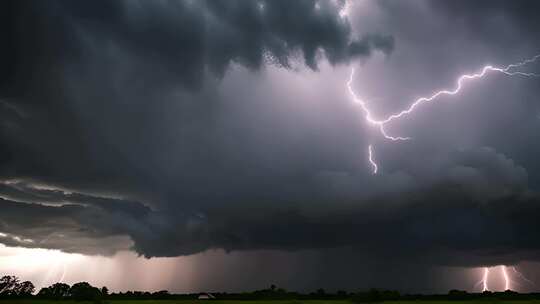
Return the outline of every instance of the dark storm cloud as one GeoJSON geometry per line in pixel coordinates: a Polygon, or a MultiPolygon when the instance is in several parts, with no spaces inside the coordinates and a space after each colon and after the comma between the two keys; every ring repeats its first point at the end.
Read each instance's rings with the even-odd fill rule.
{"type": "MultiPolygon", "coordinates": [[[[3,212],[0,216],[0,231],[12,237],[4,237],[4,243],[16,246],[57,248],[72,252],[110,254],[116,250],[129,248],[147,256],[171,256],[192,254],[211,248],[223,248],[227,250],[250,250],[267,249],[292,250],[349,247],[364,252],[365,257],[385,256],[389,258],[413,260],[420,255],[431,263],[441,264],[474,265],[478,263],[514,263],[524,258],[536,258],[538,225],[536,219],[539,215],[536,207],[540,202],[540,195],[528,192],[526,172],[503,155],[487,148],[456,152],[428,178],[436,178],[431,186],[383,196],[379,194],[362,202],[344,203],[331,194],[332,201],[317,201],[327,190],[313,195],[310,205],[290,203],[286,209],[272,207],[260,202],[233,204],[209,209],[197,214],[171,214],[149,209],[139,203],[36,188],[19,182],[4,184],[3,194],[20,201],[41,197],[42,201],[56,206],[2,201],[3,212]],[[395,247],[400,248],[400,255],[395,255],[395,247]],[[128,235],[133,242],[122,238],[128,235]]],[[[362,181],[356,177],[350,177],[350,186],[356,186],[362,181]]],[[[344,182],[342,177],[339,181],[325,180],[323,186],[344,182]]],[[[356,190],[340,188],[339,193],[356,190]]],[[[389,190],[394,187],[389,178],[389,190]]]]}
{"type": "MultiPolygon", "coordinates": [[[[257,71],[267,63],[288,68],[299,57],[312,69],[317,69],[317,62],[322,54],[332,64],[345,63],[355,58],[369,56],[374,50],[389,54],[393,47],[392,37],[370,34],[355,40],[346,19],[338,16],[343,3],[308,1],[244,1],[88,2],[54,1],[46,3],[35,1],[4,1],[2,5],[1,36],[5,46],[1,50],[0,115],[2,119],[0,161],[1,173],[5,181],[0,185],[3,198],[3,232],[37,242],[21,244],[92,253],[101,248],[106,253],[116,250],[118,246],[89,246],[88,240],[127,235],[141,244],[139,252],[149,255],[168,255],[194,253],[218,245],[213,241],[197,240],[198,223],[205,218],[199,211],[206,204],[214,204],[259,191],[269,193],[261,184],[245,195],[243,184],[260,168],[245,170],[239,161],[223,156],[215,124],[216,96],[199,93],[206,70],[222,78],[233,62],[257,71]],[[37,241],[48,238],[53,231],[63,237],[53,245],[37,241]],[[153,250],[144,243],[158,241],[163,248],[153,250]],[[133,197],[145,201],[146,206],[135,201],[133,197]],[[66,223],[57,227],[46,223],[66,223]],[[157,211],[150,210],[146,205],[157,207],[157,211]],[[79,238],[80,246],[73,245],[79,238]]],[[[273,175],[269,184],[286,192],[273,175]]]]}
{"type": "MultiPolygon", "coordinates": [[[[369,199],[348,204],[331,195],[332,200],[322,202],[318,201],[325,191],[313,195],[309,204],[296,204],[292,202],[286,210],[267,207],[260,203],[232,205],[206,212],[205,216],[193,221],[193,232],[187,242],[177,242],[185,239],[187,229],[171,234],[155,233],[160,239],[135,239],[135,250],[152,255],[163,255],[176,250],[175,254],[188,254],[199,249],[216,247],[231,250],[269,249],[294,250],[309,248],[355,247],[368,256],[387,256],[396,259],[414,259],[418,256],[433,257],[433,263],[444,264],[481,263],[483,254],[494,258],[490,263],[512,263],[538,249],[535,240],[537,206],[540,196],[526,192],[526,174],[523,168],[515,165],[512,161],[488,148],[478,150],[457,152],[431,176],[423,178],[435,179],[430,185],[390,195],[377,195],[369,199]],[[173,249],[172,243],[182,245],[173,249]],[[398,256],[393,248],[400,248],[398,256]],[[510,260],[507,255],[513,253],[510,260]]],[[[351,176],[350,186],[356,186],[358,192],[367,192],[357,187],[363,180],[351,176]]],[[[390,184],[387,189],[392,189],[394,185],[390,184]]],[[[327,181],[322,187],[332,183],[327,181]]]]}
{"type": "Polygon", "coordinates": [[[115,234],[115,223],[129,221],[128,217],[119,213],[109,213],[104,216],[100,209],[75,205],[65,205],[58,207],[50,207],[37,204],[23,204],[1,199],[2,213],[0,221],[0,228],[4,236],[1,242],[9,246],[19,246],[33,248],[44,248],[59,249],[70,252],[93,254],[111,254],[119,250],[129,249],[131,242],[127,236],[115,234]]]}
{"type": "Polygon", "coordinates": [[[5,48],[2,52],[2,66],[8,67],[2,73],[2,87],[8,86],[23,89],[32,81],[42,82],[41,76],[51,75],[56,65],[90,60],[93,52],[121,52],[123,56],[131,56],[137,63],[132,72],[139,74],[132,80],[150,82],[150,86],[183,84],[190,87],[199,86],[207,68],[221,77],[233,61],[257,70],[267,59],[288,67],[293,52],[300,52],[305,62],[313,69],[317,68],[316,55],[321,50],[331,63],[346,62],[358,56],[369,56],[373,50],[391,51],[393,47],[392,37],[371,35],[359,40],[353,40],[347,20],[339,16],[340,5],[325,1],[309,1],[175,1],[153,2],[109,1],[87,2],[55,1],[44,3],[33,1],[7,1],[2,4],[2,28],[5,48]]]}
{"type": "MultiPolygon", "coordinates": [[[[455,149],[464,137],[476,135],[475,131],[449,132],[464,126],[463,114],[415,121],[430,123],[427,128],[408,126],[416,141],[393,146],[377,143],[382,175],[372,176],[363,158],[370,131],[362,130],[359,113],[340,98],[345,85],[340,80],[326,79],[316,84],[302,83],[308,93],[286,88],[283,82],[295,84],[293,64],[298,58],[316,73],[323,57],[333,66],[380,51],[388,55],[393,49],[393,36],[366,34],[355,40],[351,26],[339,14],[340,6],[328,1],[218,1],[138,2],[6,1],[1,4],[2,37],[8,47],[2,48],[0,80],[0,169],[1,181],[0,242],[18,246],[56,248],[72,252],[107,254],[129,248],[144,256],[171,256],[192,254],[213,248],[223,248],[230,251],[264,249],[293,250],[347,247],[373,257],[415,260],[420,255],[425,263],[470,265],[488,263],[511,263],[524,258],[536,259],[538,247],[537,223],[539,197],[529,179],[530,156],[521,157],[517,163],[505,149],[471,147],[455,149]],[[268,64],[284,68],[264,79],[254,76],[268,64]],[[259,84],[260,80],[276,81],[268,86],[259,84]]],[[[441,39],[435,25],[412,22],[417,11],[402,9],[402,2],[377,3],[391,21],[383,33],[397,33],[396,41],[415,46],[426,39],[428,46],[421,44],[421,64],[406,74],[396,73],[400,83],[422,82],[421,92],[436,88],[479,57],[440,60],[442,51],[457,40],[441,39]],[[442,73],[419,73],[433,64],[442,73]]],[[[426,6],[436,18],[457,14],[470,21],[469,11],[455,14],[453,8],[432,4],[426,6]]],[[[488,96],[500,107],[514,89],[488,96]]],[[[373,76],[385,92],[400,91],[388,82],[373,76]]],[[[521,24],[521,11],[513,10],[509,23],[521,24]]],[[[508,132],[495,127],[489,130],[499,136],[508,132]]],[[[488,10],[483,17],[507,12],[488,10]]],[[[491,58],[497,58],[504,50],[498,49],[491,58]]],[[[403,99],[387,98],[396,103],[403,99]]]]}
{"type": "Polygon", "coordinates": [[[254,70],[259,69],[266,60],[288,67],[298,54],[311,68],[316,69],[319,52],[334,64],[369,55],[374,49],[389,53],[394,45],[391,37],[371,34],[359,39],[354,39],[347,21],[339,16],[340,5],[331,2],[299,1],[292,3],[285,1],[220,1],[198,2],[182,1],[156,2],[109,2],[75,3],[68,1],[56,1],[45,3],[30,1],[7,1],[2,3],[2,29],[6,47],[2,49],[2,91],[0,100],[2,120],[5,126],[2,130],[2,168],[5,176],[21,176],[60,183],[69,180],[70,187],[92,188],[96,182],[111,191],[121,191],[129,179],[136,179],[137,187],[162,188],[162,192],[172,191],[170,185],[162,186],[163,172],[171,165],[163,163],[164,155],[153,147],[173,143],[183,147],[175,152],[186,171],[200,170],[199,164],[215,159],[212,132],[200,129],[214,127],[216,106],[215,96],[190,96],[188,92],[172,105],[170,101],[182,87],[196,88],[200,86],[207,69],[222,77],[230,63],[238,63],[254,70]],[[180,121],[179,131],[171,130],[169,122],[180,121]],[[148,177],[148,170],[161,172],[148,177]],[[177,110],[167,111],[172,106],[177,110]],[[123,179],[120,184],[111,184],[123,179]]]}

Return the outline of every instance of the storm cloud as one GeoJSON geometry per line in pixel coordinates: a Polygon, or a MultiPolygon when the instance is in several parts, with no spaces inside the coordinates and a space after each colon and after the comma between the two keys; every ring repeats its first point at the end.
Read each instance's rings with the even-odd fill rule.
{"type": "Polygon", "coordinates": [[[387,143],[364,123],[360,109],[351,104],[345,88],[351,66],[359,67],[353,85],[358,93],[366,97],[376,116],[395,112],[420,95],[451,84],[460,73],[480,68],[484,63],[509,63],[538,53],[538,7],[518,7],[508,1],[486,2],[382,1],[346,6],[343,1],[96,1],[87,3],[67,1],[5,1],[0,4],[1,21],[0,80],[0,242],[10,246],[60,249],[67,252],[110,255],[126,249],[147,257],[190,255],[213,249],[232,251],[278,250],[286,251],[350,249],[372,259],[384,258],[435,265],[469,266],[507,264],[539,259],[540,165],[535,155],[540,154],[538,81],[494,75],[456,98],[420,109],[412,119],[397,122],[388,129],[415,138],[407,143],[387,143]],[[372,175],[366,161],[367,145],[373,143],[382,174],[372,175]]]}

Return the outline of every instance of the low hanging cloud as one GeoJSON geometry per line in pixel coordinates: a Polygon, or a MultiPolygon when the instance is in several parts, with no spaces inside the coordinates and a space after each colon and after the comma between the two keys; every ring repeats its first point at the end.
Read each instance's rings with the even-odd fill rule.
{"type": "MultiPolygon", "coordinates": [[[[102,198],[36,186],[21,182],[3,182],[2,194],[7,200],[2,201],[3,211],[0,217],[0,230],[4,234],[3,243],[15,246],[61,249],[65,251],[92,254],[111,254],[119,250],[133,250],[146,257],[188,255],[215,248],[230,250],[258,250],[262,249],[293,250],[347,247],[369,252],[374,256],[384,256],[390,253],[394,259],[414,260],[419,255],[426,257],[431,263],[447,265],[474,265],[478,263],[511,264],[523,259],[535,259],[535,253],[540,249],[534,241],[537,236],[532,232],[538,230],[536,206],[540,201],[540,196],[528,190],[525,170],[503,155],[488,147],[475,150],[457,151],[443,163],[433,163],[433,175],[409,173],[414,185],[386,195],[381,194],[393,189],[392,177],[381,176],[378,184],[386,186],[360,202],[350,199],[363,196],[341,187],[337,193],[322,188],[313,195],[303,194],[303,202],[288,201],[285,208],[254,201],[229,201],[226,205],[205,208],[196,213],[177,212],[173,213],[148,208],[141,203],[111,198],[102,198]],[[398,257],[392,252],[396,246],[402,248],[398,257]],[[424,178],[429,178],[432,183],[425,183],[424,178]],[[330,201],[320,201],[324,196],[330,201]]],[[[360,185],[362,179],[351,175],[349,185],[360,185]]],[[[322,186],[332,185],[335,174],[327,177],[322,186]]],[[[336,182],[345,183],[342,175],[336,182]]]]}
{"type": "Polygon", "coordinates": [[[209,130],[218,101],[209,101],[203,88],[205,80],[224,77],[231,65],[239,65],[256,72],[267,66],[278,66],[287,70],[300,63],[315,71],[323,58],[332,65],[343,64],[358,58],[367,58],[374,52],[391,53],[395,44],[392,36],[375,34],[355,35],[346,17],[339,14],[346,4],[342,1],[168,1],[163,2],[103,1],[80,3],[59,0],[46,3],[30,0],[1,2],[0,31],[4,46],[0,52],[0,115],[2,127],[0,131],[0,174],[4,182],[0,186],[3,209],[0,231],[8,236],[2,241],[10,245],[52,248],[73,252],[109,254],[132,246],[146,256],[188,254],[222,245],[210,240],[196,240],[205,218],[201,202],[220,204],[224,199],[215,199],[227,191],[233,198],[244,190],[239,187],[252,173],[248,173],[231,182],[229,177],[237,168],[214,169],[222,160],[206,165],[209,159],[221,158],[224,149],[209,130]],[[163,241],[161,250],[151,250],[146,242],[163,241]],[[181,249],[166,250],[167,241],[184,245],[181,249]],[[204,179],[209,185],[209,189],[200,188],[204,179]],[[214,192],[213,197],[204,198],[206,192],[214,192]],[[166,119],[174,112],[173,122],[166,119]]]}
{"type": "MultiPolygon", "coordinates": [[[[377,145],[382,174],[372,177],[362,154],[371,136],[361,125],[360,115],[337,92],[304,82],[305,96],[290,94],[285,83],[295,81],[290,73],[319,73],[326,61],[332,68],[370,57],[374,52],[395,53],[393,36],[355,30],[341,14],[343,1],[226,1],[101,1],[76,4],[70,1],[5,1],[0,4],[0,29],[5,46],[0,53],[0,126],[0,242],[12,246],[59,249],[69,252],[110,255],[121,250],[132,250],[146,257],[188,255],[219,247],[228,251],[270,249],[286,251],[348,247],[373,256],[412,261],[419,256],[433,264],[474,265],[512,263],[524,259],[538,259],[537,226],[539,195],[530,184],[530,172],[505,149],[470,146],[455,150],[460,135],[434,139],[437,128],[415,133],[415,141],[390,147],[377,145]],[[298,72],[297,62],[308,67],[298,72]],[[433,148],[444,140],[448,146],[433,148]],[[267,87],[258,83],[269,79],[267,87]]],[[[400,4],[381,1],[380,7],[394,19],[411,20],[409,15],[398,15],[400,4]]],[[[344,89],[344,81],[329,78],[319,82],[344,89]]],[[[450,11],[443,6],[428,9],[450,11]]],[[[407,35],[396,37],[410,43],[407,35]]],[[[451,126],[462,123],[457,116],[451,126]]]]}
{"type": "MultiPolygon", "coordinates": [[[[163,179],[172,180],[180,173],[171,169],[181,165],[188,171],[211,169],[198,166],[221,152],[216,132],[216,114],[221,106],[217,98],[202,87],[206,80],[211,83],[212,76],[223,77],[232,63],[257,71],[270,64],[288,68],[296,61],[304,62],[314,71],[321,56],[333,64],[346,63],[356,58],[366,58],[376,50],[389,54],[394,47],[393,37],[370,33],[356,38],[346,18],[339,16],[345,2],[337,1],[174,1],[159,2],[105,1],[76,4],[69,1],[54,1],[46,3],[30,1],[6,1],[2,3],[1,29],[5,47],[0,52],[0,63],[3,67],[0,77],[0,117],[2,122],[0,160],[2,177],[21,177],[81,190],[111,193],[153,188],[164,196],[176,195],[171,185],[161,185],[163,179]],[[178,158],[165,163],[172,153],[178,158]],[[164,151],[155,147],[169,145],[164,151]]],[[[197,179],[197,173],[191,171],[193,180],[197,179]]]]}

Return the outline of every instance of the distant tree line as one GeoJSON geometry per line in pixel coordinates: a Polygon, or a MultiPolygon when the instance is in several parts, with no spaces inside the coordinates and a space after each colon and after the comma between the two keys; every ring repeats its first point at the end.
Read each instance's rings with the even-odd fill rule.
{"type": "Polygon", "coordinates": [[[83,301],[84,300],[88,300],[97,301],[104,298],[108,295],[108,289],[104,287],[100,289],[92,286],[86,282],[80,282],[71,286],[67,284],[63,283],[56,283],[48,287],[44,287],[37,293],[36,297],[46,299],[52,299],[56,300],[65,299],[71,299],[83,301]]]}
{"type": "MultiPolygon", "coordinates": [[[[420,300],[439,301],[456,301],[484,299],[489,300],[535,300],[540,299],[540,293],[534,293],[522,294],[508,290],[504,292],[493,292],[487,291],[480,293],[470,293],[458,290],[452,290],[447,294],[424,295],[420,294],[401,294],[397,291],[377,289],[371,289],[366,291],[354,292],[341,291],[333,292],[326,292],[323,288],[310,293],[291,292],[271,284],[270,288],[240,293],[228,293],[222,292],[212,293],[214,299],[223,300],[349,300],[355,303],[373,303],[387,301],[416,301],[420,300]]],[[[154,292],[133,291],[110,293],[107,287],[97,288],[86,282],[80,282],[71,286],[64,283],[56,283],[48,287],[44,287],[35,293],[36,289],[31,281],[20,281],[16,276],[2,276],[0,280],[0,299],[27,298],[32,298],[52,300],[61,300],[65,299],[100,302],[104,300],[151,300],[162,299],[166,300],[197,299],[201,293],[179,294],[172,294],[165,290],[154,292]]]]}

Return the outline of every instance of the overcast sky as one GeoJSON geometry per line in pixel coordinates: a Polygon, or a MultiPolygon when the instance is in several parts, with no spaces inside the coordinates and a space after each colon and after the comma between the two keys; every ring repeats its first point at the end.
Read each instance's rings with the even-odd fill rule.
{"type": "MultiPolygon", "coordinates": [[[[188,292],[204,290],[239,291],[277,285],[292,290],[391,288],[409,292],[439,292],[454,288],[477,290],[483,266],[514,265],[527,276],[540,282],[540,142],[540,78],[493,73],[464,85],[460,93],[417,107],[414,113],[384,126],[393,135],[412,137],[407,141],[393,142],[384,138],[376,127],[367,123],[361,107],[352,100],[347,87],[352,67],[356,70],[350,85],[378,120],[407,108],[415,99],[442,89],[453,89],[460,74],[479,72],[485,65],[504,66],[540,55],[540,6],[534,1],[330,1],[289,0],[255,1],[25,1],[2,1],[0,11],[0,187],[0,273],[15,273],[42,286],[61,279],[69,283],[84,280],[116,290],[137,289],[188,292]],[[374,175],[367,153],[370,144],[379,170],[374,175]]],[[[513,276],[513,288],[522,291],[540,288],[513,276]]],[[[520,72],[540,72],[540,61],[519,67],[520,72]]],[[[503,288],[496,274],[489,280],[494,289],[503,288]]]]}

